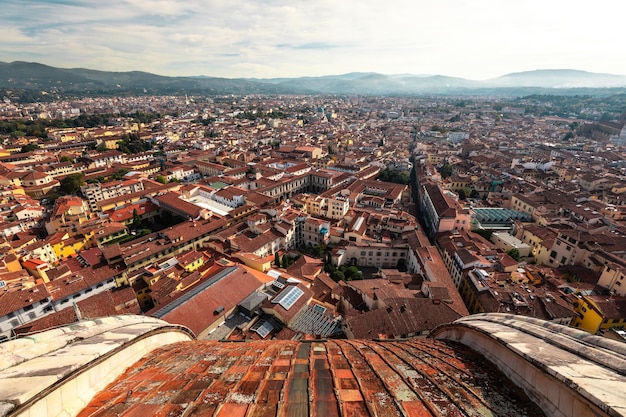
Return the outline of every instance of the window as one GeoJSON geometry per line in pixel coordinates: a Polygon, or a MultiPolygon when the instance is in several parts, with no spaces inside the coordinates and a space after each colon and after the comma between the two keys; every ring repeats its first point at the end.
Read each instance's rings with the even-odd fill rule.
{"type": "Polygon", "coordinates": [[[561,259],[561,264],[565,264],[567,261],[567,259],[564,255],[561,259]]]}
{"type": "Polygon", "coordinates": [[[552,258],[556,258],[557,255],[556,251],[551,251],[550,256],[552,258]]]}
{"type": "Polygon", "coordinates": [[[25,310],[23,311],[28,311],[33,310],[33,306],[32,305],[28,305],[23,308],[25,310]]]}

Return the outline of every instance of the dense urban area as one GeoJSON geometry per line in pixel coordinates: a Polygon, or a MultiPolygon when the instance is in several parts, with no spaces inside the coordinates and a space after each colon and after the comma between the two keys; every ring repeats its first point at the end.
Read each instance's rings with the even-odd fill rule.
{"type": "Polygon", "coordinates": [[[576,96],[530,96],[522,98],[326,96],[149,96],[80,98],[24,103],[8,95],[0,102],[0,337],[4,340],[90,318],[128,314],[143,314],[188,327],[201,339],[402,338],[427,335],[436,327],[473,313],[496,312],[535,317],[617,339],[625,338],[626,300],[626,114],[623,101],[576,96]]]}

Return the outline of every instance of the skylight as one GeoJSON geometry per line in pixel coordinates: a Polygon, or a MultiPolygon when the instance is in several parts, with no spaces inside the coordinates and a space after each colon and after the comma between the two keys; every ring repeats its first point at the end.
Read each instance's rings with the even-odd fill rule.
{"type": "Polygon", "coordinates": [[[264,321],[262,325],[258,327],[255,331],[258,334],[263,338],[266,338],[271,331],[275,329],[271,322],[267,321],[264,321]]]}
{"type": "Polygon", "coordinates": [[[280,304],[285,310],[289,310],[298,300],[304,293],[301,289],[296,286],[291,286],[280,293],[272,302],[280,304]]]}

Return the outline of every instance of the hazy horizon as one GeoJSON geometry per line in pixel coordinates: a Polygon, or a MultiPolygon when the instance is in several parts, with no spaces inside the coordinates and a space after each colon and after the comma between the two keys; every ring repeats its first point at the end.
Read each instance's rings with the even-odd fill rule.
{"type": "Polygon", "coordinates": [[[35,62],[62,68],[83,68],[107,71],[141,71],[170,76],[205,76],[235,78],[283,78],[327,76],[359,72],[387,74],[441,75],[476,80],[487,80],[511,73],[545,69],[572,69],[605,74],[626,75],[626,61],[617,57],[621,48],[621,2],[607,0],[595,9],[579,0],[573,2],[528,0],[521,4],[497,0],[444,0],[437,2],[418,1],[407,4],[399,0],[391,0],[385,3],[322,0],[314,3],[282,0],[245,0],[236,4],[221,0],[113,0],[106,2],[91,0],[5,0],[0,18],[3,28],[0,60],[35,62]]]}
{"type": "MultiPolygon", "coordinates": [[[[397,74],[387,74],[368,71],[353,71],[353,72],[337,74],[324,74],[317,76],[303,75],[292,77],[219,77],[220,78],[231,78],[254,79],[262,80],[283,79],[313,78],[336,77],[347,76],[353,74],[374,74],[392,77],[421,77],[425,78],[434,76],[453,77],[446,74],[413,74],[409,73],[397,74]]],[[[99,68],[77,67],[58,67],[45,62],[25,61],[18,60],[5,63],[12,64],[16,62],[25,62],[29,64],[39,64],[56,68],[69,70],[80,69],[110,72],[144,72],[159,76],[184,77],[217,77],[205,74],[181,75],[173,74],[169,75],[154,73],[140,69],[133,69],[124,71],[114,70],[104,70],[99,68]]],[[[509,73],[497,75],[489,79],[474,79],[462,77],[454,77],[472,81],[487,81],[492,80],[509,75],[521,73],[547,71],[570,71],[611,76],[626,76],[621,74],[601,73],[582,70],[574,68],[539,68],[522,71],[514,71],[509,73]]]]}

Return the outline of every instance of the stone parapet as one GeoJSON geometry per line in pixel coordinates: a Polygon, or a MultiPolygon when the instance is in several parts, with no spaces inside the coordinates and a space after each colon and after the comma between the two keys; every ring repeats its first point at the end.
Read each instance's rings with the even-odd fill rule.
{"type": "Polygon", "coordinates": [[[491,313],[468,316],[435,329],[429,336],[436,339],[460,342],[479,352],[492,362],[517,385],[523,388],[532,399],[538,403],[549,416],[560,417],[605,416],[625,416],[626,410],[626,344],[589,334],[585,332],[545,321],[521,316],[491,313]]]}
{"type": "Polygon", "coordinates": [[[173,326],[163,321],[149,317],[128,315],[81,321],[74,324],[36,334],[0,344],[0,416],[74,416],[99,392],[139,359],[153,350],[166,344],[192,340],[194,336],[189,330],[181,326],[173,326]]]}

